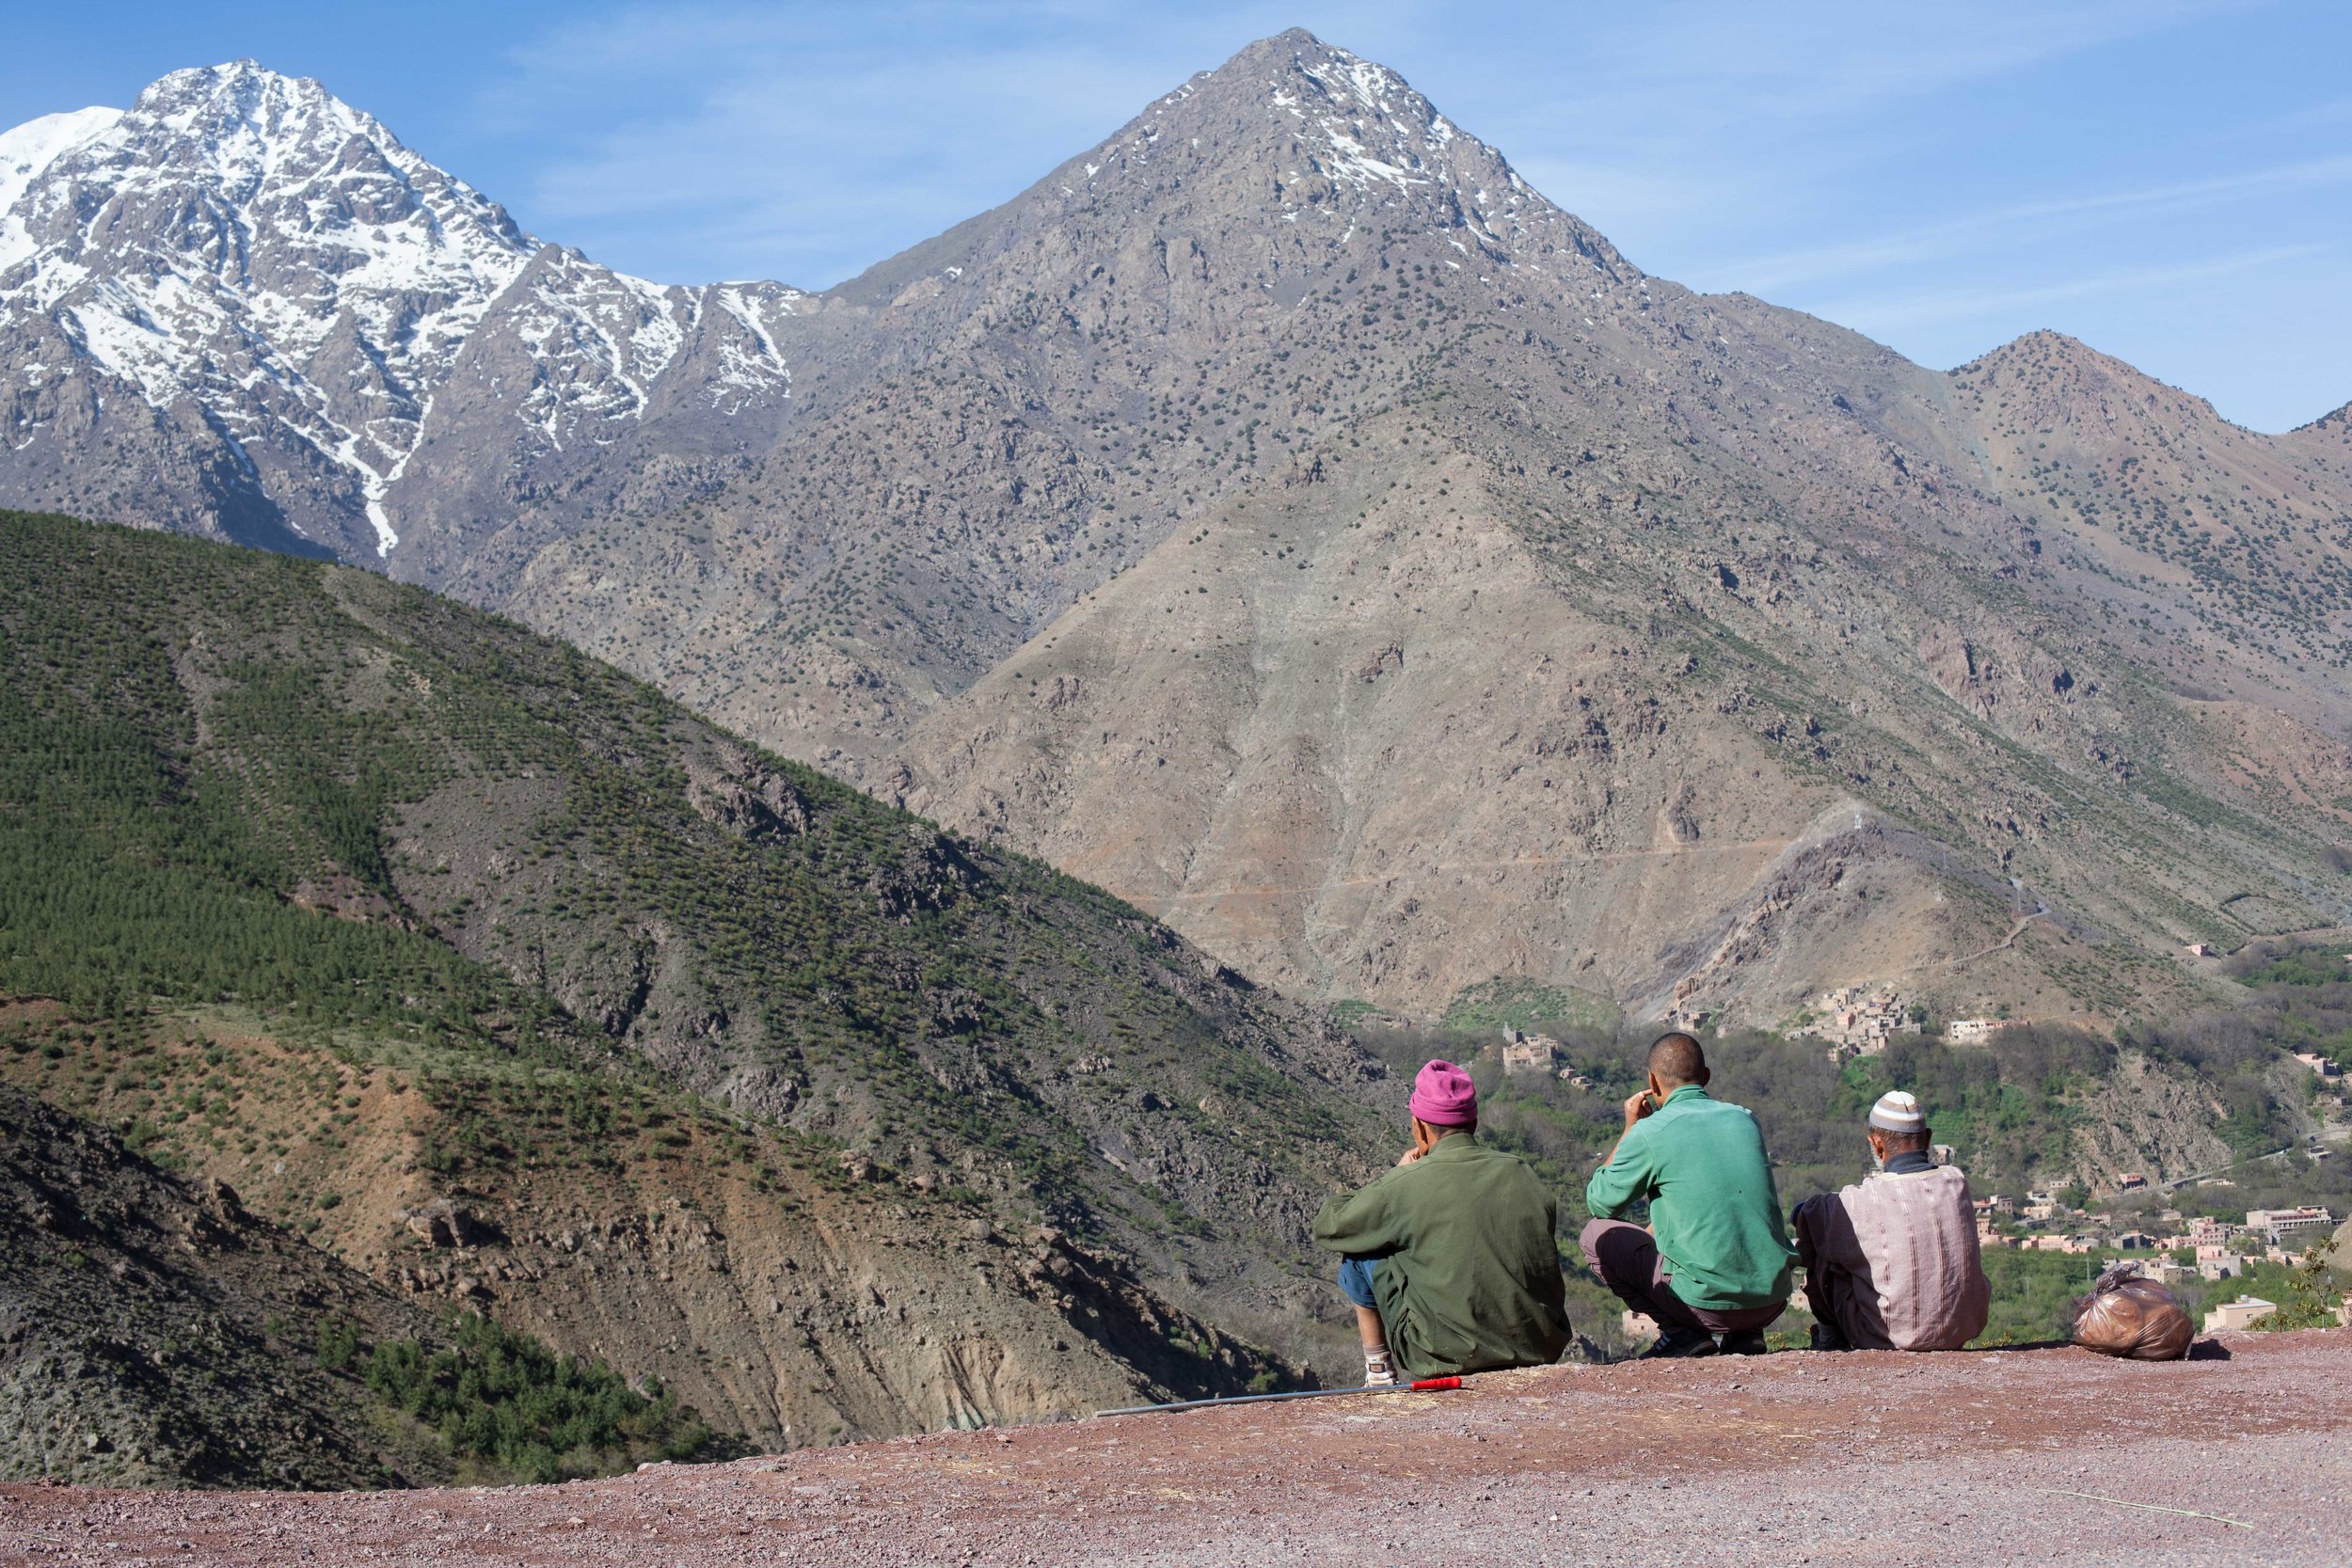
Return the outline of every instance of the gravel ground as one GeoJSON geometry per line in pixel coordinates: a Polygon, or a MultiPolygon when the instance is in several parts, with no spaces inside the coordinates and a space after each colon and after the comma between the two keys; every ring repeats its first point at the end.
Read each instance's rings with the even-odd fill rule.
{"type": "Polygon", "coordinates": [[[0,1486],[0,1563],[469,1565],[661,1568],[755,1564],[1216,1565],[1375,1564],[1418,1558],[1450,1564],[1932,1564],[2329,1565],[2352,1560],[2352,1332],[2223,1336],[2187,1364],[2129,1365],[2066,1349],[1927,1356],[1809,1354],[1492,1374],[1455,1393],[1347,1398],[912,1438],[708,1466],[661,1466],[612,1481],[498,1490],[329,1495],[136,1493],[41,1486],[0,1486]]]}

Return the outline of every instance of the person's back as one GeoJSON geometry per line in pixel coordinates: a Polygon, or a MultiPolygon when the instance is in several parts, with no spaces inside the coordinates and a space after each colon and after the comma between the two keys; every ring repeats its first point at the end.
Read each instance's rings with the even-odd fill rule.
{"type": "Polygon", "coordinates": [[[1989,1284],[1983,1273],[1973,1206],[1965,1176],[1956,1167],[1935,1165],[1926,1153],[1931,1132],[1914,1096],[1891,1090],[1872,1108],[1867,1132],[1881,1168],[1835,1194],[1809,1200],[1792,1214],[1822,1348],[1957,1350],[1983,1330],[1989,1316],[1989,1284]]]}
{"type": "Polygon", "coordinates": [[[1983,1274],[1971,1196],[1964,1174],[1955,1167],[1929,1165],[1925,1170],[1878,1171],[1838,1193],[1872,1290],[1855,1293],[1843,1322],[1849,1339],[1857,1347],[1918,1351],[1958,1349],[1983,1330],[1989,1315],[1989,1285],[1983,1274]]]}
{"type": "Polygon", "coordinates": [[[1788,1299],[1792,1254],[1783,1233],[1769,1155],[1752,1112],[1713,1099],[1698,1085],[1680,1085],[1628,1136],[1618,1156],[1587,1184],[1594,1212],[1629,1206],[1637,1197],[1646,1198],[1651,1230],[1676,1281],[1676,1292],[1691,1305],[1714,1309],[1748,1308],[1788,1299]]]}
{"type": "Polygon", "coordinates": [[[1709,1074],[1696,1038],[1677,1030],[1652,1043],[1647,1089],[1626,1101],[1626,1130],[1611,1155],[1588,1181],[1587,1201],[1593,1218],[1581,1236],[1588,1265],[1628,1306],[1659,1323],[1662,1334],[1653,1355],[1708,1354],[1722,1349],[1753,1354],[1765,1348],[1761,1331],[1781,1313],[1791,1289],[1794,1254],[1782,1228],[1772,1173],[1760,1131],[1750,1112],[1708,1097],[1709,1074]],[[1647,1230],[1620,1218],[1639,1203],[1647,1206],[1647,1230]]]}
{"type": "MultiPolygon", "coordinates": [[[[1570,1338],[1555,1235],[1556,1206],[1549,1193],[1520,1159],[1477,1142],[1473,1106],[1436,1108],[1416,1098],[1416,1148],[1401,1164],[1354,1193],[1327,1202],[1313,1225],[1316,1243],[1349,1258],[1342,1278],[1359,1307],[1375,1316],[1366,1330],[1368,1364],[1376,1349],[1371,1331],[1385,1326],[1385,1351],[1400,1371],[1412,1378],[1551,1363],[1570,1338]]],[[[1431,1063],[1422,1081],[1453,1074],[1466,1095],[1469,1079],[1446,1063],[1431,1063]]]]}

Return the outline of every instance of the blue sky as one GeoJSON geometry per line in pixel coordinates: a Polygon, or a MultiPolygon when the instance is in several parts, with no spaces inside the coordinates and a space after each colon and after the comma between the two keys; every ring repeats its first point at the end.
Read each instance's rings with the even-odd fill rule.
{"type": "Polygon", "coordinates": [[[1709,291],[1743,289],[1862,330],[1926,364],[1947,368],[2032,327],[2057,327],[2215,402],[2224,415],[2261,430],[2283,430],[2352,399],[2352,11],[2338,0],[1957,0],[1953,4],[1774,5],[1762,0],[1453,5],[1006,0],[1001,4],[499,3],[90,4],[12,8],[0,71],[0,125],[86,103],[122,104],[165,70],[243,55],[322,81],[510,208],[529,230],[665,282],[756,276],[823,287],[1009,196],[1114,130],[1152,97],[1253,39],[1295,24],[1391,66],[1649,271],[1709,291]]]}

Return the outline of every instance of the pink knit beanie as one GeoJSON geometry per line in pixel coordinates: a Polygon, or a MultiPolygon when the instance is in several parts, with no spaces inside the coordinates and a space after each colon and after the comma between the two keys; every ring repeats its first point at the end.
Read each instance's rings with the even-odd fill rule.
{"type": "Polygon", "coordinates": [[[1412,1116],[1432,1126],[1457,1127],[1473,1125],[1477,1118],[1476,1091],[1470,1076],[1462,1069],[1450,1061],[1431,1060],[1420,1070],[1407,1106],[1412,1116]]]}

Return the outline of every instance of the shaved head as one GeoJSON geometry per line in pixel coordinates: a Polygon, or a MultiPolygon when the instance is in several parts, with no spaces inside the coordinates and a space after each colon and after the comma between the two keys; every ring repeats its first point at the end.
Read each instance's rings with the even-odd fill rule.
{"type": "Polygon", "coordinates": [[[1677,1031],[1661,1036],[1651,1045],[1647,1059],[1647,1070],[1656,1077],[1661,1085],[1670,1087],[1704,1082],[1708,1072],[1704,1055],[1699,1043],[1692,1035],[1677,1031]]]}

